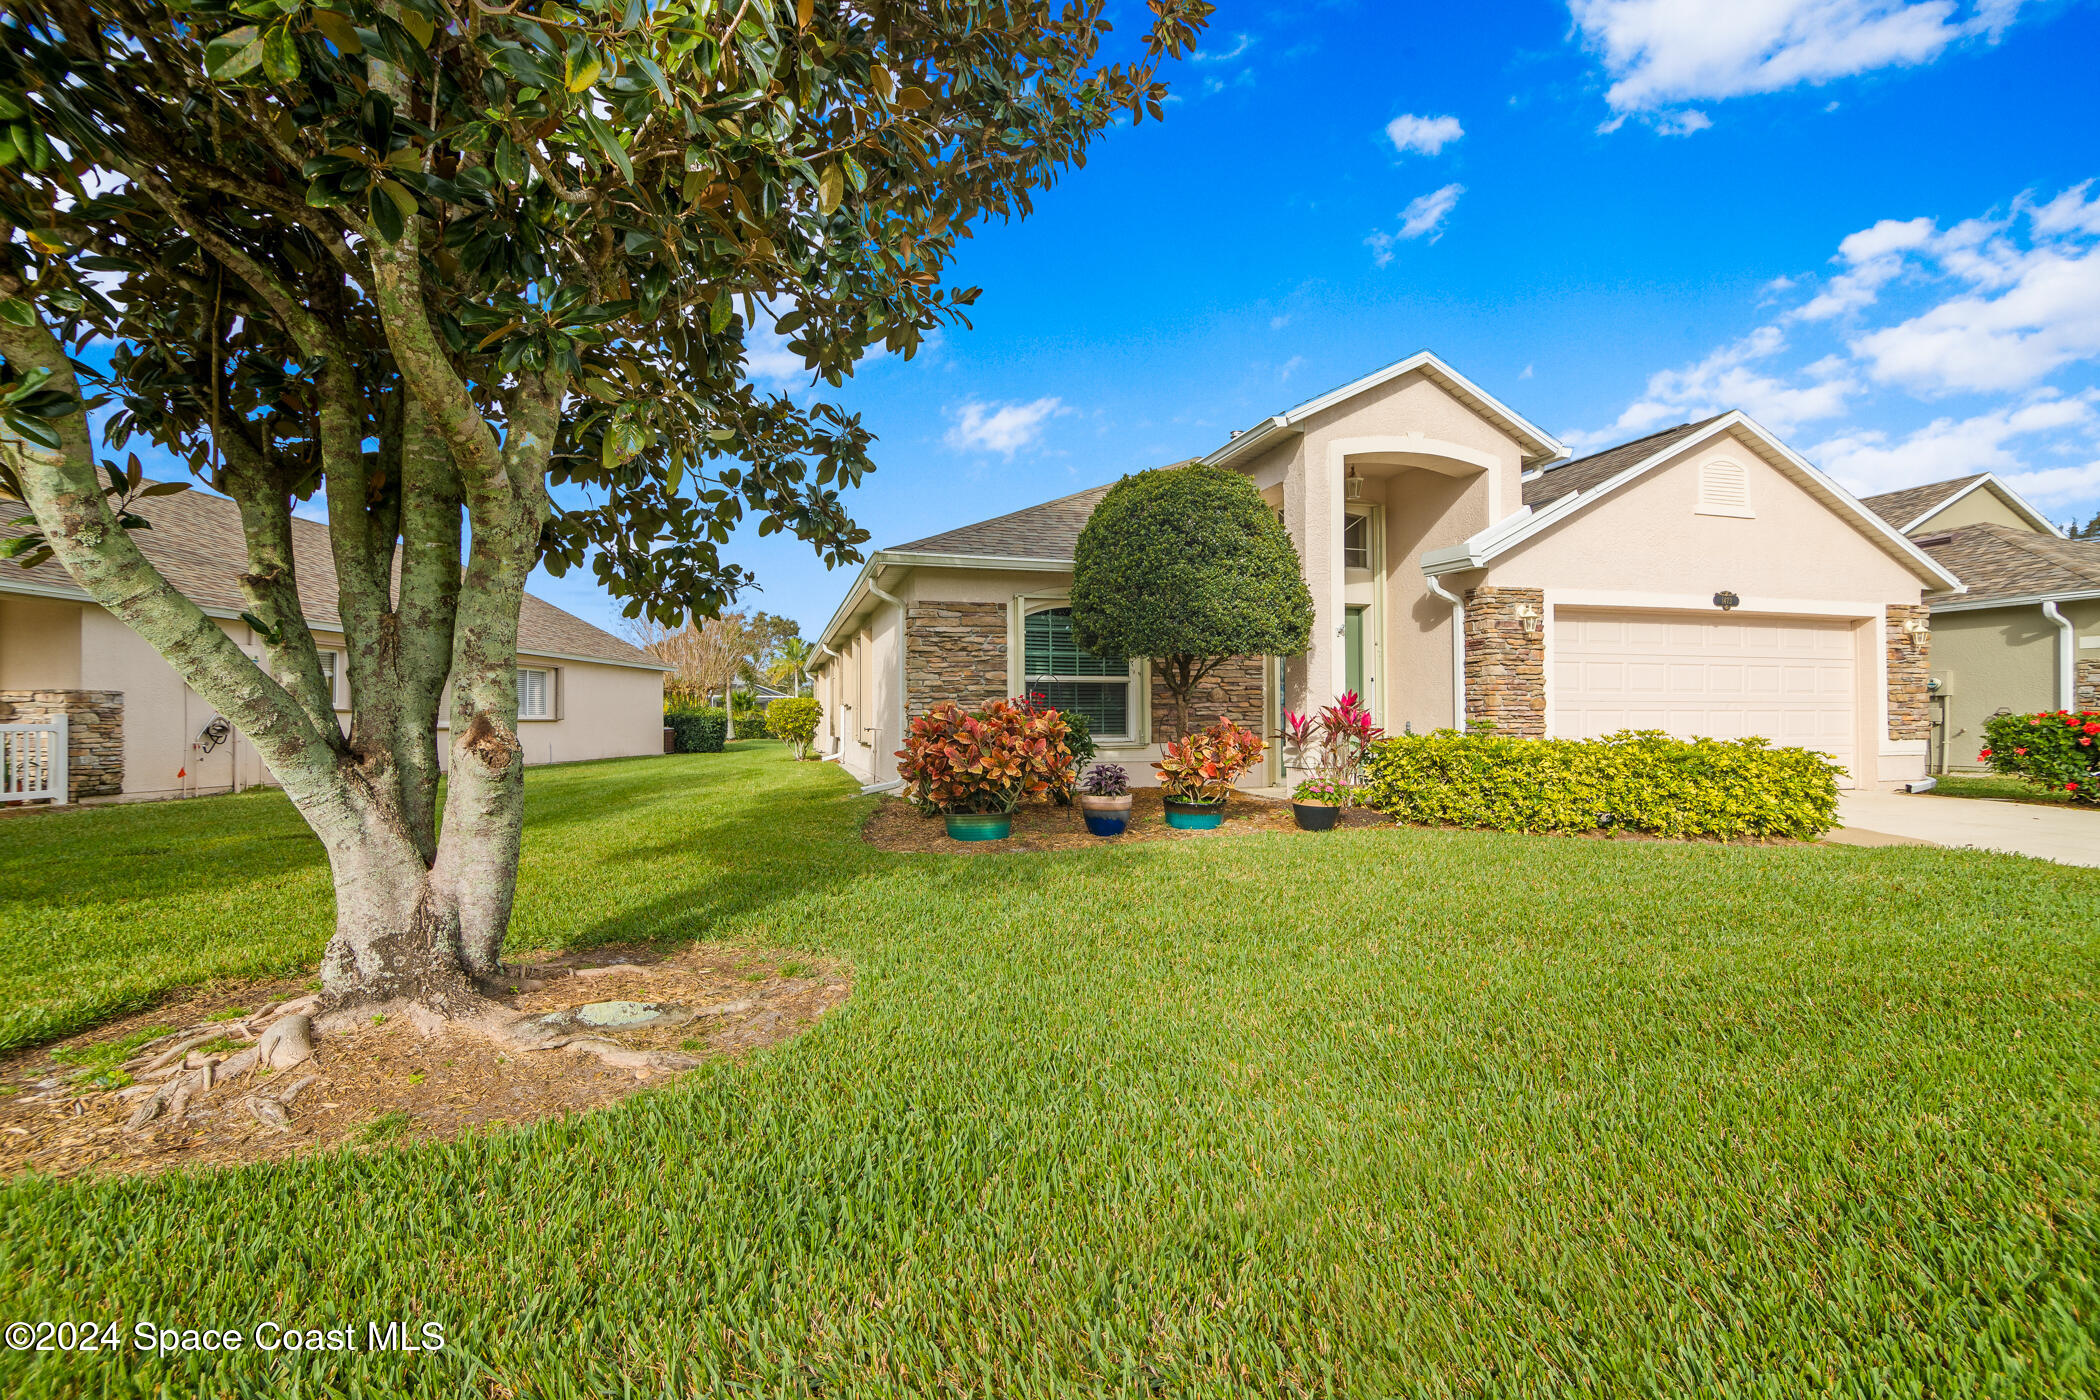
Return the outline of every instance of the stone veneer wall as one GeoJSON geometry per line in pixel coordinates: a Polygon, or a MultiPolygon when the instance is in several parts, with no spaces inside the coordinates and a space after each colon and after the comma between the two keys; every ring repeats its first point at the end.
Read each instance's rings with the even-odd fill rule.
{"type": "MultiPolygon", "coordinates": [[[[1264,659],[1257,655],[1228,658],[1194,687],[1189,700],[1189,722],[1193,729],[1203,729],[1222,717],[1263,734],[1264,740],[1275,741],[1264,729],[1265,703],[1264,659]]],[[[1151,722],[1154,742],[1173,742],[1174,707],[1157,665],[1151,671],[1151,722]]]]}
{"type": "Polygon", "coordinates": [[[1003,603],[957,602],[914,602],[908,605],[906,624],[907,697],[911,713],[903,717],[906,723],[938,702],[951,701],[969,708],[1009,696],[1007,606],[1003,603]]]}
{"type": "Polygon", "coordinates": [[[1886,609],[1885,639],[1888,724],[1887,737],[1892,740],[1928,740],[1931,730],[1928,681],[1930,634],[1922,630],[1914,640],[1905,625],[1913,621],[1929,621],[1929,608],[1923,604],[1891,604],[1886,609]]]}
{"type": "Polygon", "coordinates": [[[2074,700],[2080,710],[2100,711],[2100,660],[2079,660],[2074,671],[2074,700]]]}
{"type": "Polygon", "coordinates": [[[68,799],[120,795],[123,785],[123,692],[102,690],[0,690],[0,723],[38,723],[63,712],[68,719],[68,799]]]}
{"type": "Polygon", "coordinates": [[[1468,725],[1491,721],[1497,734],[1515,737],[1542,737],[1545,732],[1545,658],[1543,589],[1484,586],[1467,590],[1465,662],[1466,708],[1468,725]]]}

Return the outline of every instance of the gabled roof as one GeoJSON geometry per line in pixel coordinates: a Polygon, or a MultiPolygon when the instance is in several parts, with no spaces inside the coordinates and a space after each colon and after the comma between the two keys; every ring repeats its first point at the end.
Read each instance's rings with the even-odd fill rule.
{"type": "Polygon", "coordinates": [[[1309,418],[1403,375],[1419,371],[1474,412],[1480,414],[1521,445],[1523,465],[1530,467],[1565,456],[1568,451],[1560,442],[1512,410],[1425,349],[1260,422],[1201,460],[1220,467],[1267,447],[1300,427],[1309,418]]]}
{"type": "Polygon", "coordinates": [[[1929,518],[1976,490],[1986,489],[2041,532],[2061,539],[2062,531],[1992,473],[1985,472],[1938,482],[1915,486],[1864,498],[1863,503],[1907,535],[1923,526],[1929,518]]]}
{"type": "Polygon", "coordinates": [[[1537,509],[1568,495],[1594,487],[1676,442],[1691,436],[1716,421],[1722,414],[1707,419],[1675,426],[1588,456],[1547,468],[1523,483],[1522,503],[1537,509]]]}
{"type": "Polygon", "coordinates": [[[1003,558],[1071,561],[1079,535],[1092,512],[1115,483],[1109,483],[988,520],[964,526],[896,547],[888,553],[946,555],[973,558],[1003,558]]]}
{"type": "Polygon", "coordinates": [[[1930,536],[1922,547],[1968,586],[1967,595],[1936,607],[1954,606],[1963,609],[2070,596],[2100,596],[2100,540],[2076,540],[2026,531],[1995,523],[1979,523],[1958,528],[1945,536],[1930,536]]]}
{"type": "Polygon", "coordinates": [[[1523,509],[1459,544],[1425,553],[1420,563],[1428,576],[1475,570],[1707,441],[1733,431],[1770,466],[1790,478],[1912,570],[1934,591],[1961,592],[1959,579],[1745,413],[1734,411],[1697,423],[1681,425],[1548,472],[1527,483],[1523,509]],[[1558,489],[1534,502],[1533,488],[1547,485],[1564,471],[1577,472],[1558,489]]]}
{"type": "MultiPolygon", "coordinates": [[[[236,618],[249,607],[239,581],[248,553],[236,503],[194,488],[178,494],[142,500],[132,508],[152,526],[131,534],[143,554],[177,590],[213,617],[236,618]]],[[[613,635],[528,593],[520,614],[519,651],[540,657],[569,659],[656,670],[666,669],[644,652],[613,635]]],[[[341,630],[337,583],[327,525],[296,517],[290,522],[301,605],[309,625],[325,630],[341,630]]],[[[0,561],[0,593],[26,594],[92,603],[92,599],[54,559],[26,572],[10,561],[0,561]]],[[[0,504],[0,538],[22,535],[28,508],[11,502],[0,504]]]]}

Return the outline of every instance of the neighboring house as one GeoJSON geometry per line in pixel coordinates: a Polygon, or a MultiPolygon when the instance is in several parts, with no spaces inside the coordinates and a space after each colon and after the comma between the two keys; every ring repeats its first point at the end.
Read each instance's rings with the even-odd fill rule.
{"type": "Polygon", "coordinates": [[[1966,593],[1932,601],[1933,771],[1976,771],[1988,766],[1978,762],[1985,721],[1998,712],[2100,708],[2100,540],[2071,540],[2002,481],[1983,473],[1870,497],[1865,502],[1963,581],[1966,593]]]}
{"type": "MultiPolygon", "coordinates": [[[[216,741],[206,734],[217,713],[142,639],[99,606],[53,560],[27,571],[0,560],[0,723],[35,723],[61,711],[69,717],[71,798],[161,797],[227,790],[272,781],[251,744],[234,733],[216,741]]],[[[632,645],[527,594],[520,623],[520,738],[528,764],[662,752],[662,666],[632,645]]],[[[194,491],[140,502],[134,509],[152,524],[132,537],[165,578],[204,610],[250,655],[261,656],[261,645],[239,614],[248,607],[238,581],[247,552],[235,503],[194,491]]],[[[347,725],[349,699],[332,559],[326,525],[295,518],[292,530],[301,601],[335,690],[337,708],[347,725]]],[[[0,537],[21,533],[12,523],[28,513],[12,503],[0,511],[0,537]]]]}
{"type": "MultiPolygon", "coordinates": [[[[1278,511],[1300,554],[1317,610],[1309,651],[1295,658],[1240,657],[1210,681],[1193,714],[1259,726],[1273,750],[1249,786],[1286,779],[1276,742],[1282,709],[1310,710],[1353,688],[1388,731],[1491,721],[1502,734],[1588,737],[1630,727],[1722,736],[1759,735],[1832,753],[1858,783],[1921,777],[1926,764],[1926,597],[1959,587],[1943,567],[1742,413],[1679,426],[1574,462],[1559,443],[1433,356],[1423,352],[1234,435],[1203,460],[1244,472],[1278,511]]],[[[1168,709],[1142,658],[1093,657],[1073,644],[1067,604],[1074,542],[1106,486],[873,554],[822,633],[815,682],[827,716],[820,745],[866,784],[891,783],[907,719],[943,699],[970,704],[1031,691],[1088,713],[1102,752],[1147,782],[1168,709]]]]}

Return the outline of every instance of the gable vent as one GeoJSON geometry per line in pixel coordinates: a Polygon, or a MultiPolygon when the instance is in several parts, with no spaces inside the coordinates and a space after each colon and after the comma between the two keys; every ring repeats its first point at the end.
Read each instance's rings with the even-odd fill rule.
{"type": "Polygon", "coordinates": [[[1743,518],[1752,518],[1747,469],[1739,463],[1724,460],[1707,462],[1701,466],[1696,513],[1743,518]]]}

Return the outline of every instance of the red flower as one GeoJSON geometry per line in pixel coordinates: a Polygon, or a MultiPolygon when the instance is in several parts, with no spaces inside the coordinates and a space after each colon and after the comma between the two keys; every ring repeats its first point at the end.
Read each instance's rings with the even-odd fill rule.
{"type": "Polygon", "coordinates": [[[2065,721],[2067,727],[2075,729],[2081,727],[2081,721],[2075,717],[2068,717],[2065,721]]]}
{"type": "Polygon", "coordinates": [[[2025,748],[2015,748],[2014,753],[2017,756],[2025,756],[2029,751],[2025,748]]]}
{"type": "Polygon", "coordinates": [[[2031,727],[2039,727],[2041,723],[2040,718],[2031,718],[2029,722],[2031,727]]]}
{"type": "Polygon", "coordinates": [[[2095,721],[2087,723],[2083,727],[2083,732],[2089,735],[2100,734],[2100,721],[2095,721]]]}
{"type": "Polygon", "coordinates": [[[2093,742],[2091,736],[2081,737],[2078,742],[2082,746],[2091,746],[2093,742]]]}
{"type": "Polygon", "coordinates": [[[2068,792],[2076,792],[2079,788],[2079,784],[2075,782],[2066,782],[2064,790],[2068,792]]]}
{"type": "Polygon", "coordinates": [[[1986,748],[1979,752],[1978,756],[1979,760],[1986,759],[1992,756],[1993,750],[1986,748]]]}

